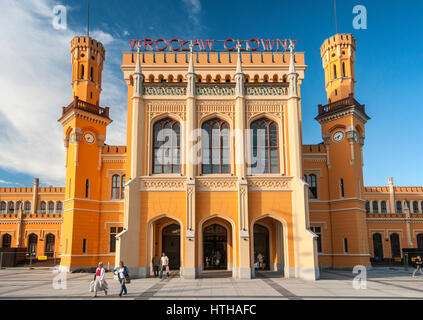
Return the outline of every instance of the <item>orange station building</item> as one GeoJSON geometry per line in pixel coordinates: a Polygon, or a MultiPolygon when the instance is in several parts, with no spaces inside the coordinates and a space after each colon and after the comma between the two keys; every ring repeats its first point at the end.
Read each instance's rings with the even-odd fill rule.
{"type": "Polygon", "coordinates": [[[39,188],[37,178],[32,188],[0,188],[0,243],[2,247],[23,247],[35,256],[54,255],[60,259],[61,268],[68,271],[94,266],[100,261],[112,265],[123,259],[133,277],[150,277],[152,256],[167,252],[171,269],[179,270],[182,277],[195,279],[208,269],[230,270],[234,278],[247,279],[255,276],[257,264],[264,269],[279,272],[285,276],[312,280],[319,279],[319,267],[343,268],[358,265],[371,266],[371,259],[401,258],[401,248],[423,248],[423,187],[395,187],[390,177],[388,187],[365,187],[363,181],[363,150],[366,122],[370,119],[354,94],[355,78],[354,69],[356,42],[352,34],[337,34],[324,41],[321,47],[328,104],[318,106],[317,120],[321,125],[323,143],[315,145],[302,145],[301,88],[306,68],[304,53],[296,52],[150,52],[124,53],[121,68],[128,87],[127,132],[126,146],[105,145],[107,127],[111,122],[109,108],[100,106],[101,80],[105,51],[101,43],[89,37],[75,37],[71,42],[73,102],[63,109],[59,121],[62,125],[66,158],[66,188],[39,188]]]}

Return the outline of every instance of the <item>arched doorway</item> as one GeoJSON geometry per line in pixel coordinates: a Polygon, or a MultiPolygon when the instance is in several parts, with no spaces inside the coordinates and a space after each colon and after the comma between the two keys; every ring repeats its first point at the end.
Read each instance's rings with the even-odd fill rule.
{"type": "Polygon", "coordinates": [[[382,238],[381,234],[377,233],[376,233],[374,234],[373,235],[373,240],[374,256],[375,260],[379,261],[383,260],[383,251],[382,238]]]}
{"type": "Polygon", "coordinates": [[[178,224],[174,223],[167,226],[163,228],[162,233],[162,252],[165,252],[169,259],[169,268],[172,270],[179,270],[180,266],[180,228],[178,224]]]}
{"type": "Polygon", "coordinates": [[[390,235],[391,248],[391,252],[392,258],[401,257],[401,252],[399,236],[397,233],[394,233],[390,235]]]}
{"type": "Polygon", "coordinates": [[[203,265],[204,270],[226,270],[228,266],[227,262],[227,229],[223,226],[219,224],[215,223],[204,227],[203,233],[203,265]]]}
{"type": "Polygon", "coordinates": [[[45,255],[48,257],[53,257],[54,255],[55,240],[55,236],[53,234],[49,233],[50,234],[47,234],[45,241],[45,255]]]}
{"type": "Polygon", "coordinates": [[[4,234],[2,237],[2,248],[11,248],[11,239],[12,241],[11,235],[7,234],[4,234]]]}
{"type": "Polygon", "coordinates": [[[32,234],[29,235],[28,240],[28,253],[33,256],[36,256],[37,250],[38,237],[37,235],[32,233],[32,234]]]}
{"type": "Polygon", "coordinates": [[[270,254],[269,243],[269,232],[268,228],[262,225],[256,223],[254,226],[254,258],[255,268],[259,270],[270,270],[270,254]]]}

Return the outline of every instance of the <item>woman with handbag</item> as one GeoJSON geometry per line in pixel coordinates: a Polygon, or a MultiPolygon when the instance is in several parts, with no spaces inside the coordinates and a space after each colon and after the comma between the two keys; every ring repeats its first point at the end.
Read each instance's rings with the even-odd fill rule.
{"type": "Polygon", "coordinates": [[[116,274],[117,272],[118,279],[121,285],[121,289],[119,295],[120,296],[122,296],[122,294],[127,295],[127,292],[126,283],[130,283],[128,268],[125,266],[123,261],[120,261],[119,267],[116,268],[112,271],[116,274]]]}
{"type": "Polygon", "coordinates": [[[99,262],[98,267],[96,270],[96,271],[94,279],[94,297],[96,297],[98,291],[102,291],[104,290],[106,297],[107,295],[108,284],[104,278],[105,274],[105,270],[102,262],[99,262]]]}

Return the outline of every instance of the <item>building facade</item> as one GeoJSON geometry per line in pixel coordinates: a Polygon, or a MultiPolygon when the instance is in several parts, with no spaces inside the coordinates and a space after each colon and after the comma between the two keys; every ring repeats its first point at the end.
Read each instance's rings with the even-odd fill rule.
{"type": "Polygon", "coordinates": [[[178,270],[183,278],[196,278],[209,269],[229,270],[235,278],[254,278],[258,260],[264,261],[258,267],[292,277],[314,280],[319,278],[319,266],[334,267],[370,266],[370,259],[401,257],[401,247],[423,247],[423,218],[423,187],[394,187],[391,178],[388,187],[365,187],[363,181],[363,150],[366,123],[369,119],[364,106],[355,99],[354,86],[355,39],[349,34],[338,34],[324,41],[321,50],[327,96],[327,105],[319,105],[316,119],[321,125],[323,143],[303,146],[301,122],[301,86],[306,69],[304,53],[290,52],[135,52],[123,54],[122,71],[128,88],[127,133],[126,147],[105,145],[107,127],[111,122],[108,107],[100,107],[101,80],[105,51],[101,43],[89,37],[76,37],[71,41],[73,102],[63,109],[61,118],[66,154],[66,188],[38,188],[37,180],[32,188],[0,188],[2,246],[26,247],[39,256],[52,249],[52,237],[63,269],[72,270],[95,265],[100,261],[112,265],[123,259],[134,277],[149,277],[152,257],[166,251],[170,259],[170,268],[178,270]],[[34,244],[35,239],[48,239],[49,245],[34,244]]]}

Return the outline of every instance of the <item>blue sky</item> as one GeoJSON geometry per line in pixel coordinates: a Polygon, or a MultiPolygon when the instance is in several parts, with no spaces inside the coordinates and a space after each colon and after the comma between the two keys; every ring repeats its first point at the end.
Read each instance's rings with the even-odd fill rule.
{"type": "MultiPolygon", "coordinates": [[[[126,113],[126,87],[120,70],[121,52],[129,50],[129,38],[145,37],[212,38],[219,39],[234,38],[249,39],[254,37],[271,38],[299,38],[296,50],[305,52],[307,68],[302,88],[303,144],[321,143],[320,125],[314,120],[319,102],[325,104],[324,77],[319,49],[324,39],[335,33],[333,0],[271,1],[239,1],[183,0],[143,1],[91,0],[91,35],[104,43],[107,53],[103,82],[102,105],[110,106],[114,123],[110,126],[106,144],[124,144],[126,113]]],[[[64,176],[64,151],[60,124],[56,121],[60,115],[60,107],[69,103],[71,98],[69,42],[74,35],[86,33],[86,0],[61,1],[51,0],[2,0],[0,7],[0,27],[5,31],[0,36],[0,42],[9,44],[8,49],[2,49],[0,55],[0,95],[7,98],[0,101],[0,150],[0,186],[31,186],[33,177],[40,177],[43,185],[62,185],[64,176]],[[53,6],[61,3],[67,7],[67,30],[54,30],[51,25],[53,6]]],[[[337,0],[338,32],[353,33],[357,40],[356,65],[356,99],[366,106],[366,111],[372,119],[366,124],[366,138],[364,150],[364,179],[366,185],[386,185],[388,176],[393,176],[396,185],[423,185],[423,171],[421,167],[423,156],[421,123],[423,118],[422,92],[423,56],[423,44],[421,40],[423,2],[418,0],[397,1],[361,0],[337,0]],[[367,30],[355,30],[352,26],[354,5],[364,5],[367,10],[367,30]]]]}

